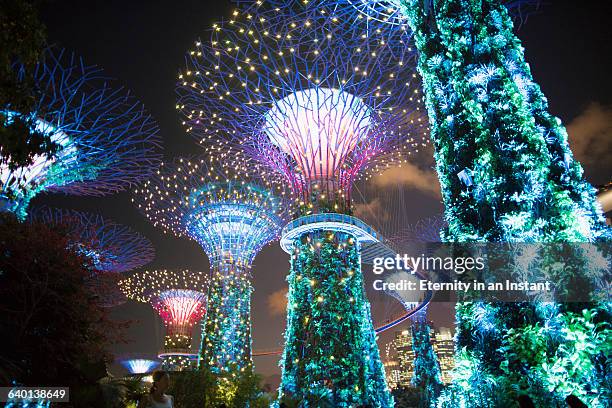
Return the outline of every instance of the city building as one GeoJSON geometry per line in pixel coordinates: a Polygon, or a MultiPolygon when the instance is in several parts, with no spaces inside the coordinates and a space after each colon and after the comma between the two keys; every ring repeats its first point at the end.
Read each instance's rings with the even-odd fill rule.
{"type": "MultiPolygon", "coordinates": [[[[396,331],[393,340],[386,345],[385,352],[385,362],[384,364],[387,382],[390,388],[408,387],[412,386],[411,382],[414,374],[414,362],[415,356],[413,348],[413,338],[410,329],[400,331],[396,331]]],[[[446,384],[451,383],[451,372],[454,366],[454,349],[453,334],[451,329],[442,327],[438,329],[432,327],[430,338],[432,345],[440,366],[442,381],[446,384]]]]}
{"type": "Polygon", "coordinates": [[[454,367],[454,347],[453,334],[450,328],[443,328],[433,330],[434,336],[434,340],[432,344],[440,366],[441,375],[443,383],[448,384],[451,382],[451,371],[454,367]]]}

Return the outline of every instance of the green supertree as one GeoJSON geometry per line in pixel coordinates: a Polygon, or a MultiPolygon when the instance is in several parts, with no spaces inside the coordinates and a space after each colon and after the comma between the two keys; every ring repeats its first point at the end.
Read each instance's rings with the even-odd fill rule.
{"type": "Polygon", "coordinates": [[[560,120],[549,113],[547,100],[532,77],[519,40],[513,32],[513,20],[500,0],[456,1],[438,1],[408,0],[402,2],[419,54],[419,71],[422,76],[435,149],[435,157],[449,224],[446,239],[454,241],[496,241],[541,242],[552,241],[587,242],[595,239],[604,224],[595,200],[594,189],[584,180],[581,165],[573,158],[565,129],[560,120]]]}
{"type": "Polygon", "coordinates": [[[358,240],[350,233],[319,230],[301,236],[294,244],[289,280],[288,309],[288,319],[285,337],[290,340],[286,344],[283,357],[283,383],[281,391],[283,396],[293,395],[302,397],[304,406],[339,406],[346,407],[366,404],[370,406],[390,406],[389,398],[371,320],[370,306],[365,295],[358,240]]]}
{"type": "MultiPolygon", "coordinates": [[[[449,224],[444,239],[455,242],[485,241],[536,242],[589,242],[598,238],[603,228],[603,219],[596,205],[593,188],[584,180],[581,165],[574,160],[562,122],[549,113],[547,101],[532,77],[519,41],[513,32],[513,21],[501,1],[476,1],[406,1],[402,4],[419,53],[419,71],[422,76],[435,149],[435,157],[449,224]]],[[[589,361],[586,367],[575,368],[561,365],[555,370],[548,368],[551,360],[562,360],[563,348],[570,347],[571,332],[566,323],[568,316],[586,306],[561,304],[547,307],[531,304],[499,305],[478,303],[460,303],[457,309],[458,349],[457,364],[460,369],[475,363],[469,372],[472,377],[463,388],[468,400],[491,406],[507,404],[520,393],[526,393],[541,404],[552,404],[573,393],[580,394],[594,405],[605,404],[597,395],[604,392],[596,387],[598,374],[591,364],[600,357],[600,349],[581,355],[582,361],[589,361]],[[518,353],[515,333],[539,332],[539,343],[523,345],[518,353]],[[528,358],[537,351],[545,355],[541,361],[528,358]],[[548,332],[539,330],[548,325],[556,328],[548,332]]],[[[573,269],[572,274],[583,274],[585,270],[573,269]]]]}
{"type": "Polygon", "coordinates": [[[438,359],[431,343],[431,329],[426,319],[425,313],[421,313],[414,318],[411,327],[412,340],[414,355],[414,373],[411,381],[413,385],[419,389],[421,397],[420,407],[429,407],[432,402],[439,396],[443,386],[440,368],[438,359]]]}

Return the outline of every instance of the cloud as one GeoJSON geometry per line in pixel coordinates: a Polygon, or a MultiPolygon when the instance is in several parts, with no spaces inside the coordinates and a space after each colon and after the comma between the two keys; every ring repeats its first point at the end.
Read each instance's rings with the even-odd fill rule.
{"type": "Polygon", "coordinates": [[[434,170],[424,170],[412,163],[408,163],[398,167],[393,167],[386,170],[380,175],[373,177],[373,183],[377,186],[382,188],[400,184],[420,191],[434,197],[439,198],[441,195],[439,182],[436,174],[434,170]]]}
{"type": "MultiPolygon", "coordinates": [[[[603,170],[610,171],[610,163],[612,163],[612,106],[603,106],[598,103],[591,103],[582,113],[569,123],[567,130],[572,150],[577,159],[586,167],[593,166],[597,167],[606,166],[603,170]]],[[[604,174],[605,177],[610,177],[612,174],[604,174]]]]}
{"type": "Polygon", "coordinates": [[[358,218],[367,221],[371,220],[386,221],[389,219],[390,215],[383,206],[381,201],[379,197],[375,197],[372,201],[365,203],[356,203],[354,206],[354,215],[358,218]]]}
{"type": "Polygon", "coordinates": [[[287,297],[288,289],[284,288],[274,292],[268,296],[267,302],[269,311],[272,316],[282,316],[286,314],[287,302],[287,297]]]}

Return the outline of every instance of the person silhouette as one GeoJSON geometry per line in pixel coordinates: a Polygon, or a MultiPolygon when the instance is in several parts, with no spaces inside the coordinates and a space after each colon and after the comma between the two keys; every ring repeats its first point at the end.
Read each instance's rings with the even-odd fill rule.
{"type": "Polygon", "coordinates": [[[139,407],[154,408],[174,408],[174,401],[173,396],[164,394],[169,387],[169,375],[166,371],[158,370],[152,374],[153,379],[153,383],[151,387],[149,395],[144,396],[139,405],[139,407]]]}

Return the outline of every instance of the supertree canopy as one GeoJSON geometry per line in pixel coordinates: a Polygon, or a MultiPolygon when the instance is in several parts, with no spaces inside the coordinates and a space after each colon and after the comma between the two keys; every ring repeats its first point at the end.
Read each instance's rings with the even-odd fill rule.
{"type": "Polygon", "coordinates": [[[122,359],[121,364],[128,370],[130,374],[144,374],[148,373],[152,371],[159,365],[159,361],[149,359],[141,358],[133,358],[129,359],[122,359]]]}
{"type": "MultiPolygon", "coordinates": [[[[79,195],[102,195],[120,191],[152,174],[161,159],[160,147],[161,139],[157,134],[157,125],[140,104],[127,92],[111,83],[96,66],[87,66],[78,58],[63,51],[48,50],[33,72],[37,93],[35,108],[32,112],[17,112],[8,104],[0,107],[0,120],[3,126],[8,126],[18,117],[27,118],[32,124],[31,132],[43,133],[57,149],[51,156],[41,155],[35,156],[30,166],[13,168],[7,159],[0,162],[0,205],[3,210],[14,212],[19,218],[24,218],[30,200],[41,191],[58,192],[79,195]]],[[[15,67],[24,76],[23,68],[15,67]]]]}
{"type": "Polygon", "coordinates": [[[168,369],[179,370],[190,367],[190,360],[194,355],[191,348],[193,328],[204,316],[206,312],[206,296],[208,285],[208,280],[205,273],[186,270],[155,270],[138,272],[127,278],[123,279],[119,282],[119,287],[128,298],[136,301],[150,304],[163,321],[166,331],[163,350],[158,356],[163,359],[163,366],[168,369]]]}
{"type": "Polygon", "coordinates": [[[361,221],[351,216],[351,189],[353,181],[367,170],[376,171],[404,161],[404,153],[422,142],[418,102],[420,98],[415,72],[410,72],[412,54],[402,42],[392,43],[368,26],[366,18],[359,24],[338,19],[331,8],[271,8],[259,1],[250,11],[234,11],[231,19],[213,26],[210,41],[199,41],[187,57],[187,68],[179,77],[177,109],[183,114],[187,130],[206,146],[219,137],[230,145],[240,145],[245,152],[284,178],[300,199],[300,217],[284,228],[281,246],[292,255],[289,282],[288,318],[280,394],[282,398],[296,398],[317,407],[323,401],[334,406],[356,405],[391,406],[392,400],[386,384],[363,284],[360,262],[360,245],[377,239],[377,234],[361,221]]]}
{"type": "Polygon", "coordinates": [[[251,351],[251,327],[250,306],[252,289],[251,278],[251,265],[257,253],[268,243],[279,238],[281,227],[287,222],[291,199],[279,181],[255,163],[230,149],[226,152],[203,159],[180,159],[171,165],[163,165],[157,176],[143,185],[136,193],[136,203],[153,224],[182,237],[189,237],[201,245],[209,258],[212,270],[212,277],[209,291],[207,316],[204,322],[200,364],[216,371],[242,371],[252,368],[251,351]]]}
{"type": "Polygon", "coordinates": [[[406,161],[402,152],[420,144],[424,136],[418,129],[426,124],[418,111],[420,96],[415,72],[411,72],[413,54],[404,47],[388,47],[389,41],[364,24],[348,24],[336,18],[332,9],[303,9],[295,7],[295,12],[267,7],[265,2],[258,2],[259,6],[244,12],[236,10],[230,20],[213,25],[210,41],[198,41],[187,57],[187,67],[179,77],[177,107],[183,117],[187,131],[206,147],[215,136],[239,145],[267,166],[284,177],[304,204],[303,212],[350,212],[350,195],[352,182],[367,168],[373,171],[406,161]]]}
{"type": "Polygon", "coordinates": [[[29,219],[64,229],[70,240],[72,247],[91,261],[92,270],[88,282],[99,298],[102,306],[115,306],[124,302],[125,298],[118,289],[117,283],[120,273],[129,271],[147,264],[154,259],[155,252],[150,240],[126,226],[118,224],[100,215],[73,210],[44,207],[36,207],[30,215],[29,219]]]}

